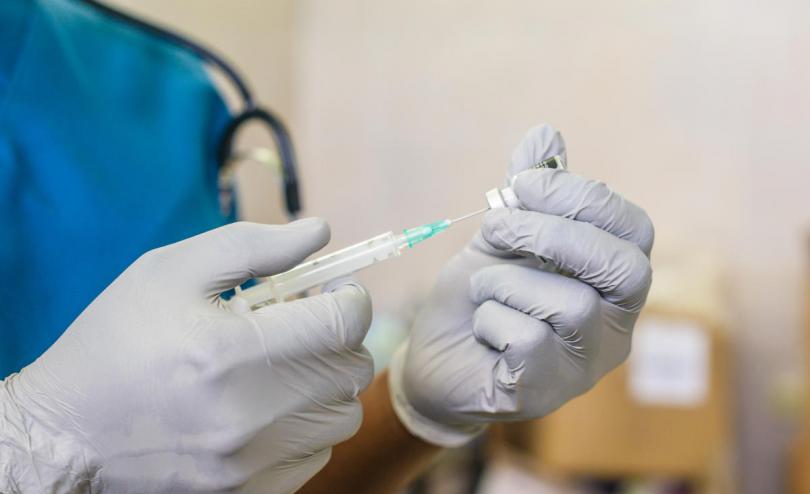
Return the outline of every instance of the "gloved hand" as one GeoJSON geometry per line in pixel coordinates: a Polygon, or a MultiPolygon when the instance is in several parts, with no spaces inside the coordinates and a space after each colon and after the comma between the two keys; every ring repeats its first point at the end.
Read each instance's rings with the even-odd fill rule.
{"type": "Polygon", "coordinates": [[[555,154],[565,156],[564,142],[558,132],[546,125],[532,129],[513,153],[509,176],[516,177],[512,186],[524,209],[499,209],[488,212],[475,239],[445,266],[429,298],[414,323],[408,340],[394,356],[390,369],[389,387],[397,416],[412,433],[429,442],[448,447],[462,445],[491,422],[528,419],[544,416],[585,391],[628,356],[633,327],[651,284],[649,256],[653,241],[653,227],[645,212],[601,184],[558,169],[523,170],[555,154]]]}
{"type": "Polygon", "coordinates": [[[114,281],[37,361],[0,384],[0,493],[140,492],[247,492],[278,493],[295,491],[328,461],[331,446],[355,434],[363,415],[357,396],[372,380],[372,360],[362,345],[371,317],[370,300],[363,288],[348,283],[329,293],[267,307],[246,315],[230,313],[218,295],[252,277],[270,275],[290,268],[328,242],[329,230],[325,221],[312,218],[279,227],[239,222],[145,254],[114,281]]]}

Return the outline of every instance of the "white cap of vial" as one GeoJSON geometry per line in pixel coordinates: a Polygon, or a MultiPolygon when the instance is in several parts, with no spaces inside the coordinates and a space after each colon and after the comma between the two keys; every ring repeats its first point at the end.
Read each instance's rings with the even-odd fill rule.
{"type": "Polygon", "coordinates": [[[511,187],[506,187],[502,189],[495,188],[486,192],[485,196],[490,209],[503,208],[516,208],[520,207],[520,202],[511,187]]]}

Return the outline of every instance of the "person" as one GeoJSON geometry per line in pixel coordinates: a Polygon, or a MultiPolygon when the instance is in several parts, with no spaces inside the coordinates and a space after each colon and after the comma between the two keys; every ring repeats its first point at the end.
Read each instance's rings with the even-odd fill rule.
{"type": "MultiPolygon", "coordinates": [[[[354,283],[331,287],[321,295],[270,306],[247,314],[230,314],[218,294],[254,276],[266,276],[288,269],[328,242],[328,226],[319,218],[279,226],[236,223],[145,254],[104,291],[39,360],[2,382],[0,461],[7,479],[2,492],[121,492],[216,491],[239,488],[246,492],[293,492],[327,465],[301,492],[390,492],[417,474],[444,447],[460,446],[482,432],[488,423],[542,417],[586,390],[628,356],[633,326],[652,282],[649,258],[654,230],[645,212],[601,184],[560,170],[530,170],[515,175],[513,187],[525,210],[491,210],[471,243],[449,261],[389,370],[376,379],[363,397],[366,419],[356,397],[371,382],[372,362],[361,344],[372,314],[367,292],[354,283]],[[360,434],[338,446],[330,463],[330,447],[351,437],[358,428],[360,434]]],[[[546,125],[531,130],[511,159],[513,174],[565,149],[561,135],[546,125]]]]}
{"type": "MultiPolygon", "coordinates": [[[[649,258],[655,232],[646,213],[600,183],[560,170],[527,170],[531,165],[554,154],[565,156],[565,141],[551,126],[540,126],[532,129],[514,151],[508,173],[523,209],[489,211],[474,239],[447,263],[390,368],[372,380],[373,364],[362,343],[371,319],[370,295],[353,280],[328,286],[323,293],[244,314],[231,313],[219,295],[250,278],[270,275],[290,268],[329,242],[329,226],[314,217],[285,225],[229,224],[142,254],[83,309],[61,336],[35,361],[0,382],[0,493],[42,492],[391,492],[419,473],[442,448],[460,446],[484,431],[489,423],[542,417],[586,390],[627,357],[634,324],[652,282],[649,258]]],[[[9,140],[7,114],[0,113],[1,138],[9,140]]],[[[1,92],[7,103],[0,112],[8,112],[18,101],[1,92]]],[[[88,211],[76,231],[94,226],[88,211]]],[[[149,216],[132,219],[148,225],[149,216]]]]}

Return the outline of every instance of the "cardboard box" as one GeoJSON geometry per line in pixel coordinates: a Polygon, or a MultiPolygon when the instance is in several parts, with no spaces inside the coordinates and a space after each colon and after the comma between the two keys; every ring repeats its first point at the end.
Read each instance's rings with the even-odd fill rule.
{"type": "MultiPolygon", "coordinates": [[[[799,436],[792,446],[789,456],[787,479],[790,494],[810,494],[810,390],[804,389],[804,407],[801,426],[804,433],[799,436]]],[[[805,329],[804,334],[805,362],[805,389],[810,384],[810,237],[808,237],[805,271],[804,318],[805,329]]]]}
{"type": "MultiPolygon", "coordinates": [[[[730,370],[731,353],[726,334],[712,323],[680,315],[656,314],[657,320],[677,322],[670,330],[677,332],[678,324],[690,326],[703,334],[705,355],[694,361],[694,354],[682,370],[689,374],[691,366],[706,365],[698,377],[679,377],[677,354],[661,357],[673,359],[675,379],[667,384],[666,365],[662,381],[653,376],[651,381],[638,369],[640,364],[629,361],[608,375],[590,391],[544,419],[518,426],[503,433],[506,440],[526,452],[536,470],[545,474],[604,476],[653,476],[672,477],[705,481],[722,471],[729,475],[733,424],[731,419],[730,370]],[[705,377],[702,388],[694,380],[705,377]]],[[[645,326],[644,321],[640,319],[634,339],[634,353],[638,350],[635,345],[645,326]]],[[[688,342],[684,347],[681,352],[690,352],[688,342]]],[[[655,366],[656,356],[653,351],[651,363],[655,366]]],[[[647,343],[655,350],[655,340],[647,343]]]]}
{"type": "Polygon", "coordinates": [[[788,479],[789,494],[810,494],[810,434],[805,434],[796,442],[791,452],[790,457],[788,479]]]}

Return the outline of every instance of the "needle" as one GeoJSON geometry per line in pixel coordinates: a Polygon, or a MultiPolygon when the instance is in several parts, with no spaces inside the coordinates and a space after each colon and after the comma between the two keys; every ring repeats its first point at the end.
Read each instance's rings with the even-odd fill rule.
{"type": "Polygon", "coordinates": [[[462,216],[458,218],[454,219],[450,221],[450,225],[464,220],[483,213],[489,210],[491,208],[487,207],[482,209],[462,216]]]}

